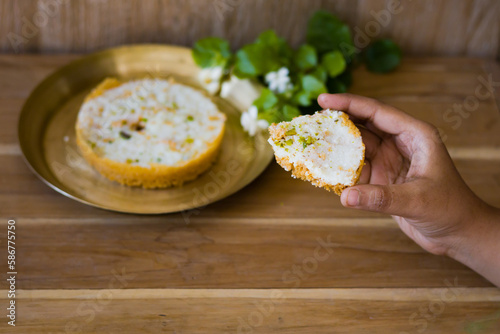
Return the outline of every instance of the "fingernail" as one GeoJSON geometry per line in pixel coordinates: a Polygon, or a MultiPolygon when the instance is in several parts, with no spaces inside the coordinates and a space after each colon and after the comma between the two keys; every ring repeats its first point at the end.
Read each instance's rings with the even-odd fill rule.
{"type": "Polygon", "coordinates": [[[359,205],[360,194],[359,190],[355,189],[349,189],[347,195],[347,205],[350,206],[354,207],[359,205]]]}

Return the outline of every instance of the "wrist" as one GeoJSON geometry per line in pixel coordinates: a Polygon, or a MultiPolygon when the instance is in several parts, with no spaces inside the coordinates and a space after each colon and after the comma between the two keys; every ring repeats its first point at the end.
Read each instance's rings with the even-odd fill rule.
{"type": "Polygon", "coordinates": [[[472,268],[477,271],[482,271],[480,267],[486,264],[482,259],[490,258],[491,253],[498,252],[497,246],[500,239],[500,209],[492,207],[483,202],[479,208],[473,211],[463,223],[461,228],[452,236],[446,241],[446,250],[445,254],[454,259],[472,268]]]}

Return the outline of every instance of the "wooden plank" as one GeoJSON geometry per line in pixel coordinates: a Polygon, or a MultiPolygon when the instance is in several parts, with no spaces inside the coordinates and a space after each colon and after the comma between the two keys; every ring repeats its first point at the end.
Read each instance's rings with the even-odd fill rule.
{"type": "Polygon", "coordinates": [[[490,44],[495,39],[499,39],[500,26],[497,19],[500,8],[499,4],[482,0],[468,1],[418,1],[402,0],[398,9],[399,13],[390,16],[386,19],[379,14],[378,21],[384,23],[377,25],[372,23],[378,22],[373,12],[379,13],[388,7],[389,1],[383,0],[359,0],[358,5],[358,21],[356,26],[368,36],[373,35],[375,39],[386,37],[394,39],[402,48],[406,54],[455,56],[459,55],[482,56],[493,51],[496,43],[490,44]],[[490,42],[483,43],[487,38],[491,38],[490,42]],[[366,27],[368,22],[372,22],[371,26],[366,27]]]}
{"type": "Polygon", "coordinates": [[[0,144],[4,145],[7,144],[17,144],[17,125],[20,112],[23,104],[24,104],[25,98],[1,98],[0,107],[0,124],[2,124],[0,132],[0,144]]]}
{"type": "MultiPolygon", "coordinates": [[[[236,194],[200,209],[192,210],[182,213],[168,215],[169,218],[185,219],[191,221],[202,218],[337,218],[356,217],[360,218],[375,217],[383,217],[379,214],[343,208],[338,197],[334,194],[313,186],[306,182],[291,178],[290,174],[273,162],[259,178],[236,194]]],[[[74,217],[77,211],[80,218],[100,218],[121,217],[125,215],[92,208],[64,197],[47,186],[32,173],[18,154],[1,156],[0,173],[0,217],[37,218],[41,217],[62,219],[74,217]]],[[[500,206],[500,160],[457,160],[456,165],[462,175],[471,188],[482,198],[492,205],[500,206]]]]}
{"type": "Polygon", "coordinates": [[[372,39],[387,37],[395,39],[407,54],[468,55],[494,58],[498,53],[500,27],[498,22],[499,2],[494,0],[480,0],[402,1],[397,14],[393,15],[377,24],[374,14],[387,9],[389,2],[385,0],[321,0],[225,1],[167,0],[149,1],[131,0],[65,1],[59,6],[46,6],[44,0],[3,0],[0,5],[0,50],[11,53],[16,50],[36,52],[84,52],[127,43],[157,42],[190,46],[197,39],[212,35],[227,38],[235,48],[253,40],[264,29],[274,29],[294,46],[304,41],[307,21],[318,8],[330,11],[350,25],[354,36],[357,28],[372,39]],[[9,39],[16,33],[22,40],[18,48],[9,39]],[[31,24],[32,30],[25,28],[31,24]]]}
{"type": "MultiPolygon", "coordinates": [[[[230,296],[217,298],[206,297],[192,298],[143,298],[121,299],[115,290],[98,291],[89,299],[21,299],[17,301],[17,312],[16,329],[26,333],[65,333],[70,332],[115,333],[156,333],[160,332],[189,333],[359,333],[459,333],[497,333],[500,328],[498,301],[461,302],[461,291],[450,289],[435,291],[429,299],[425,297],[409,300],[379,300],[368,298],[339,299],[329,296],[321,298],[295,298],[276,290],[268,290],[266,297],[251,297],[252,291],[245,297],[230,296]]],[[[7,330],[8,326],[4,320],[0,325],[0,330],[7,330]]],[[[127,291],[129,295],[136,291],[127,291]]]]}
{"type": "MultiPolygon", "coordinates": [[[[19,270],[17,289],[55,289],[106,288],[116,273],[135,276],[127,284],[127,289],[136,288],[300,288],[359,287],[443,287],[451,280],[462,286],[479,287],[492,286],[487,281],[466,267],[446,257],[431,255],[423,250],[400,231],[397,225],[388,218],[384,221],[358,218],[339,220],[333,216],[316,224],[314,218],[298,220],[263,218],[240,219],[236,217],[225,219],[214,217],[193,220],[188,225],[181,219],[172,219],[170,215],[149,218],[117,215],[111,218],[96,219],[92,222],[80,219],[64,220],[39,219],[26,221],[22,218],[16,219],[16,254],[19,270]]],[[[5,240],[6,220],[0,226],[0,240],[5,240]]],[[[6,257],[6,249],[0,249],[0,258],[6,257]]],[[[0,280],[0,287],[6,287],[6,280],[0,280]]]]}
{"type": "MultiPolygon", "coordinates": [[[[273,162],[268,168],[257,180],[237,194],[229,197],[221,202],[210,205],[200,210],[190,211],[184,214],[175,214],[170,216],[183,217],[190,220],[199,217],[292,217],[295,213],[300,217],[351,217],[355,215],[359,217],[373,217],[382,215],[370,213],[363,213],[345,209],[341,206],[338,196],[302,181],[292,179],[289,174],[273,162]],[[302,204],[307,203],[312,199],[316,200],[306,207],[302,204]]],[[[15,155],[1,156],[3,164],[0,164],[0,207],[5,207],[0,212],[1,216],[62,218],[73,217],[77,210],[80,218],[99,217],[110,217],[118,215],[99,209],[95,209],[66,198],[42,183],[28,168],[20,156],[15,155]]]]}
{"type": "MultiPolygon", "coordinates": [[[[373,74],[360,67],[354,73],[352,93],[374,97],[393,105],[415,116],[430,122],[441,128],[446,137],[446,144],[450,147],[474,147],[483,146],[496,147],[500,146],[500,136],[496,135],[500,132],[500,112],[494,95],[479,99],[467,118],[454,111],[454,105],[459,105],[465,113],[476,93],[476,89],[491,75],[494,82],[500,82],[498,74],[499,64],[479,59],[405,58],[401,67],[395,72],[385,75],[373,74]]],[[[75,58],[75,56],[7,56],[0,56],[0,95],[3,102],[0,107],[0,143],[17,143],[17,120],[23,101],[35,86],[53,70],[75,58]]],[[[499,87],[493,87],[496,91],[496,96],[500,95],[499,87]]],[[[482,95],[487,93],[484,87],[479,90],[482,95]]]]}
{"type": "MultiPolygon", "coordinates": [[[[487,281],[466,267],[448,258],[428,254],[407,238],[389,217],[342,208],[336,196],[292,178],[274,163],[252,184],[237,194],[200,210],[186,213],[145,217],[113,213],[88,207],[57,194],[36,178],[22,161],[12,125],[22,101],[37,82],[69,57],[0,56],[0,72],[10,76],[0,76],[0,99],[5,102],[0,109],[0,240],[6,240],[6,217],[17,219],[18,302],[18,328],[27,333],[67,332],[76,329],[82,332],[125,333],[169,331],[186,332],[308,332],[433,333],[453,332],[496,333],[500,328],[500,294],[487,281]],[[284,296],[278,303],[269,303],[271,293],[278,291],[284,296]],[[17,70],[22,71],[21,79],[8,81],[17,70]],[[442,296],[455,292],[452,302],[443,301],[442,296]],[[272,312],[261,311],[261,305],[273,306],[272,312]]],[[[392,79],[357,70],[353,90],[382,99],[426,120],[443,122],[442,111],[474,93],[478,73],[488,73],[488,65],[498,72],[498,66],[479,60],[408,59],[392,79]]],[[[459,170],[473,190],[490,203],[500,207],[500,165],[498,139],[498,105],[493,97],[481,102],[474,114],[456,130],[451,128],[447,142],[459,170]]],[[[1,322],[0,332],[11,332],[6,322],[1,322]]],[[[1,274],[0,288],[7,288],[5,274],[1,274]]],[[[6,258],[6,249],[0,248],[0,258],[6,258]]],[[[2,307],[7,301],[4,292],[0,297],[2,307]]]]}
{"type": "MultiPolygon", "coordinates": [[[[210,298],[216,299],[233,297],[240,298],[269,299],[278,294],[284,299],[351,300],[392,301],[398,302],[403,301],[415,301],[438,300],[452,289],[455,295],[454,302],[500,302],[500,289],[494,287],[490,288],[470,288],[460,287],[458,281],[447,281],[448,286],[441,288],[320,288],[312,289],[308,288],[294,289],[199,289],[138,289],[110,288],[106,290],[113,295],[113,299],[172,299],[181,298],[185,299],[210,298]]],[[[89,289],[61,289],[25,290],[19,289],[16,294],[16,299],[21,300],[44,299],[56,299],[60,300],[77,299],[83,300],[96,299],[102,294],[103,290],[89,289]]],[[[125,274],[121,280],[122,285],[133,279],[132,275],[125,274]]],[[[5,295],[1,295],[0,300],[9,298],[5,295]]]]}
{"type": "Polygon", "coordinates": [[[406,58],[399,69],[393,73],[381,75],[369,72],[364,68],[359,68],[354,72],[353,85],[350,92],[375,98],[394,106],[416,117],[431,123],[441,129],[447,147],[474,147],[483,146],[496,147],[500,146],[500,114],[499,107],[495,98],[500,92],[498,86],[500,82],[500,76],[491,68],[497,68],[499,64],[493,65],[478,59],[440,59],[434,62],[429,59],[406,58]],[[494,82],[492,86],[488,85],[491,79],[494,82]]]}
{"type": "Polygon", "coordinates": [[[0,71],[2,74],[0,81],[0,99],[13,99],[17,98],[26,99],[37,84],[58,68],[82,56],[72,55],[53,55],[49,56],[31,55],[18,55],[14,56],[0,55],[0,71]]]}
{"type": "MultiPolygon", "coordinates": [[[[496,60],[496,62],[489,62],[485,63],[484,68],[485,72],[489,74],[491,74],[494,79],[495,83],[500,81],[500,68],[499,64],[500,60],[500,46],[499,48],[499,54],[496,60]]],[[[497,104],[500,108],[500,85],[496,85],[494,88],[497,104]]]]}

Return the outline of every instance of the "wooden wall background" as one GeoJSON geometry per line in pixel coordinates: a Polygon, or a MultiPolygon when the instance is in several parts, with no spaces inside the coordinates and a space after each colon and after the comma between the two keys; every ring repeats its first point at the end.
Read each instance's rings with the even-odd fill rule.
{"type": "MultiPolygon", "coordinates": [[[[303,41],[307,20],[314,11],[321,8],[331,11],[354,27],[364,30],[366,24],[374,19],[370,12],[383,10],[391,0],[0,0],[0,51],[8,53],[21,52],[86,52],[127,43],[169,43],[189,46],[198,38],[213,35],[229,38],[234,48],[250,41],[262,30],[272,28],[295,45],[303,41]]],[[[389,24],[381,29],[377,37],[393,37],[408,54],[475,56],[494,58],[499,56],[500,26],[500,0],[401,0],[402,11],[398,15],[393,15],[389,24]]]]}

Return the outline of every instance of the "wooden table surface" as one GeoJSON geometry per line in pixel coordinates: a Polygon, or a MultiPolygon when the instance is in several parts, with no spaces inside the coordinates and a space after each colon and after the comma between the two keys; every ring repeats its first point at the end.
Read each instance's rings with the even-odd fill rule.
{"type": "MultiPolygon", "coordinates": [[[[16,139],[17,119],[23,103],[35,85],[51,72],[78,56],[0,56],[0,255],[1,264],[0,333],[159,333],[270,333],[500,333],[500,291],[473,271],[449,258],[428,254],[402,233],[389,216],[344,209],[336,195],[292,178],[273,162],[259,178],[235,195],[199,210],[167,215],[147,216],[120,214],[89,207],[56,193],[33,175],[23,161],[16,139]],[[7,221],[14,217],[17,227],[16,254],[17,260],[16,329],[7,325],[6,311],[7,303],[7,221]]],[[[397,72],[387,75],[374,75],[361,68],[355,72],[352,92],[378,98],[442,128],[448,146],[459,170],[472,189],[491,204],[500,206],[500,134],[499,93],[500,69],[498,63],[480,59],[406,58],[397,72]],[[494,97],[483,84],[494,80],[494,97]],[[468,112],[461,115],[452,110],[454,105],[468,112]]]]}

